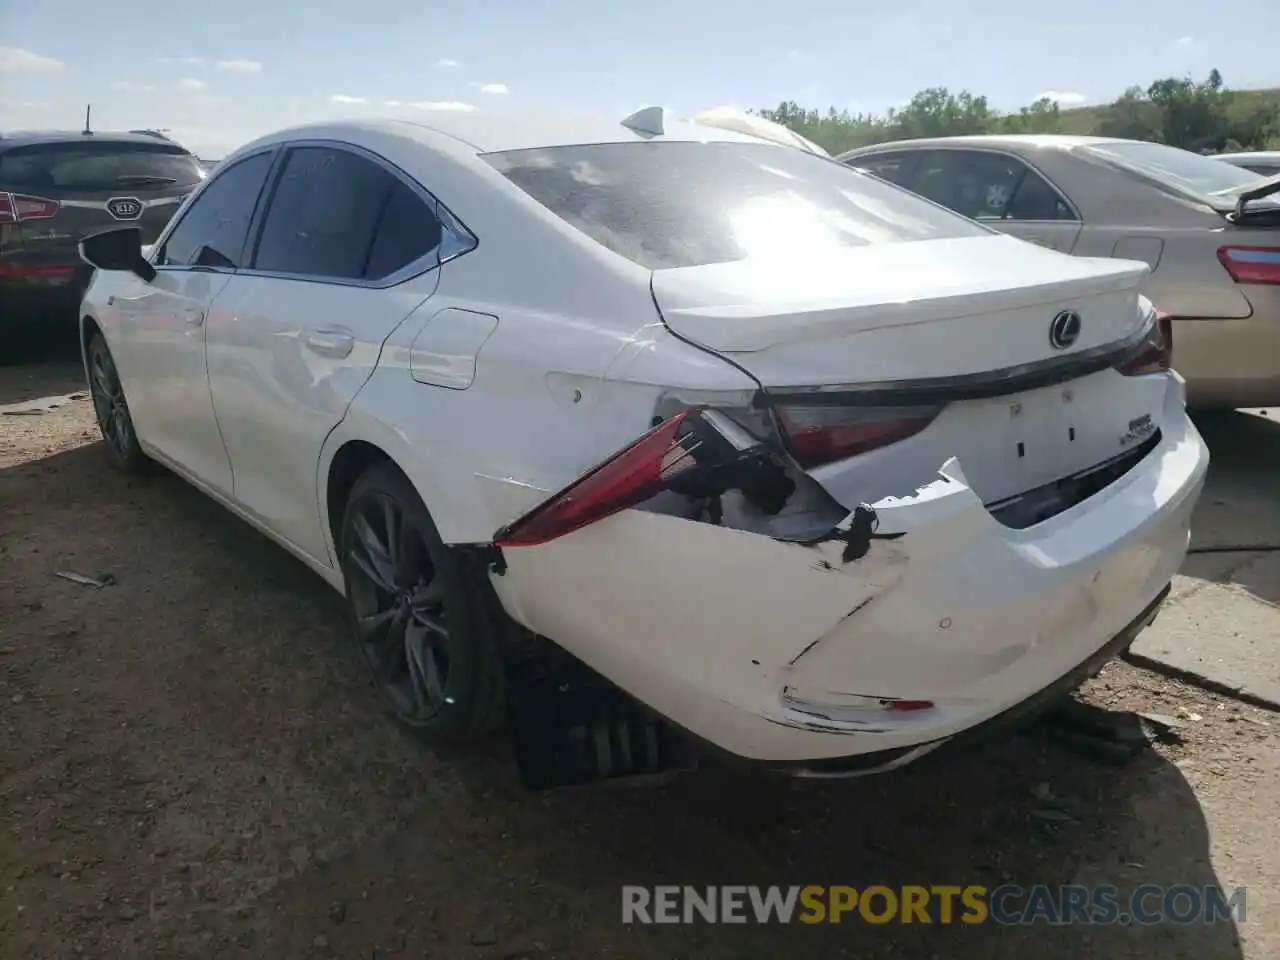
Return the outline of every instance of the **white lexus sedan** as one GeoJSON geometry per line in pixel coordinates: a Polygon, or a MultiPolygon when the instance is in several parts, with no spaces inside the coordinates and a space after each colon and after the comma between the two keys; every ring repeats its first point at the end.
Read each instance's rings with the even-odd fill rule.
{"type": "Polygon", "coordinates": [[[435,743],[465,740],[508,720],[531,770],[540,749],[556,763],[627,772],[645,766],[655,732],[792,773],[834,775],[893,767],[1022,715],[1095,672],[1153,618],[1184,555],[1209,453],[1186,413],[1167,323],[1137,291],[1148,268],[1139,262],[1069,256],[998,233],[885,182],[805,151],[695,124],[650,107],[624,119],[441,117],[430,125],[397,121],[312,124],[261,138],[226,158],[147,249],[127,225],[84,240],[81,255],[97,269],[81,309],[85,366],[109,458],[124,471],[165,465],[292,552],[347,598],[353,633],[394,716],[435,743]],[[576,669],[635,713],[582,710],[590,683],[555,679],[576,669]]]}

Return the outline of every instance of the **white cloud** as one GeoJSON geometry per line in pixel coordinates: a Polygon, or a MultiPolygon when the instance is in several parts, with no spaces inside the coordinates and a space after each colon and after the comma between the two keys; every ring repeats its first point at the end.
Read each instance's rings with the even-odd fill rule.
{"type": "Polygon", "coordinates": [[[468,112],[473,111],[477,108],[473,105],[458,101],[428,101],[406,102],[392,100],[385,102],[385,106],[392,108],[401,107],[406,107],[422,111],[435,111],[468,112]]]}
{"type": "Polygon", "coordinates": [[[192,78],[183,78],[178,85],[180,89],[187,91],[201,91],[205,89],[206,85],[203,81],[192,78]]]}
{"type": "Polygon", "coordinates": [[[111,84],[113,89],[130,92],[152,92],[155,88],[148,84],[129,81],[116,81],[111,84]]]}
{"type": "Polygon", "coordinates": [[[60,60],[17,47],[0,46],[0,72],[55,72],[63,69],[64,65],[60,60]]]}
{"type": "Polygon", "coordinates": [[[1035,95],[1034,100],[1049,99],[1064,107],[1073,107],[1085,104],[1086,98],[1083,94],[1077,92],[1048,90],[1035,95]]]}
{"type": "Polygon", "coordinates": [[[334,94],[329,97],[329,101],[336,104],[361,105],[367,103],[366,98],[341,94],[334,94]]]}
{"type": "Polygon", "coordinates": [[[1176,45],[1185,47],[1190,45],[1194,42],[1194,38],[1191,36],[1184,36],[1179,38],[1175,41],[1176,45]]]}
{"type": "Polygon", "coordinates": [[[199,57],[159,57],[158,62],[168,65],[181,65],[198,67],[202,67],[206,65],[206,59],[199,57]]]}
{"type": "Polygon", "coordinates": [[[486,83],[474,82],[470,85],[479,90],[480,93],[485,94],[500,95],[510,93],[508,86],[502,83],[486,83]]]}
{"type": "Polygon", "coordinates": [[[261,62],[244,59],[234,59],[220,60],[215,64],[215,68],[222,71],[250,74],[257,74],[262,72],[263,66],[261,62]]]}
{"type": "Polygon", "coordinates": [[[443,68],[457,68],[461,66],[461,62],[454,59],[445,58],[437,61],[435,66],[443,68]]]}
{"type": "Polygon", "coordinates": [[[24,109],[42,110],[49,108],[50,104],[46,101],[25,101],[19,104],[19,106],[24,109]]]}

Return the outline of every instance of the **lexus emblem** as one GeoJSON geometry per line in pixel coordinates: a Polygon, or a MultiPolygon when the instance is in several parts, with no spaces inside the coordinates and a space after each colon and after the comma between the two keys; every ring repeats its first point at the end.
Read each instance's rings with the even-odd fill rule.
{"type": "Polygon", "coordinates": [[[1049,327],[1049,340],[1052,347],[1059,350],[1065,349],[1073,345],[1080,335],[1082,323],[1080,315],[1075,310],[1063,310],[1054,317],[1049,327]]]}
{"type": "Polygon", "coordinates": [[[107,201],[106,207],[107,211],[114,219],[122,221],[131,221],[139,219],[143,211],[143,204],[139,199],[128,197],[117,197],[107,201]]]}

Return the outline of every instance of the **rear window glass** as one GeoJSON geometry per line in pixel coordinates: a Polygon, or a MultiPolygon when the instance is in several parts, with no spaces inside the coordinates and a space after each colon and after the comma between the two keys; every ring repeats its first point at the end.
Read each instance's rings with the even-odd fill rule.
{"type": "Polygon", "coordinates": [[[204,173],[194,156],[176,146],[161,144],[90,141],[86,142],[56,143],[17,147],[0,154],[0,184],[8,188],[30,190],[49,189],[95,191],[110,191],[122,188],[142,189],[192,186],[203,178],[204,173]]]}
{"type": "Polygon", "coordinates": [[[598,144],[531,149],[485,154],[485,160],[548,209],[607,248],[649,269],[676,268],[781,254],[793,256],[804,251],[921,240],[990,235],[989,230],[900,189],[807,151],[781,146],[735,142],[656,142],[598,144]]]}
{"type": "Polygon", "coordinates": [[[1220,160],[1162,144],[1133,141],[1090,145],[1082,148],[1084,152],[1123,166],[1176,190],[1203,197],[1222,194],[1256,185],[1262,178],[1256,173],[1220,160]]]}

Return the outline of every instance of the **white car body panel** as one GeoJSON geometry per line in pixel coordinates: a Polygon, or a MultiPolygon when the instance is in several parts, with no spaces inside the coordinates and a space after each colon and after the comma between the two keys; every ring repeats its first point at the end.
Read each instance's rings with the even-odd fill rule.
{"type": "Polygon", "coordinates": [[[119,292],[112,294],[113,348],[121,375],[131,383],[129,402],[141,442],[154,449],[163,450],[167,459],[201,479],[220,494],[232,493],[231,466],[215,419],[206,372],[203,344],[208,321],[230,275],[198,272],[174,273],[161,271],[150,285],[128,273],[120,277],[119,292]]]}
{"type": "Polygon", "coordinates": [[[1098,497],[1028,531],[1009,531],[991,517],[965,481],[962,458],[943,465],[942,476],[913,495],[875,503],[883,533],[906,532],[901,540],[874,544],[867,558],[846,565],[835,548],[815,549],[633,509],[543,546],[506,551],[510,568],[499,584],[532,628],[553,636],[611,679],[700,736],[744,756],[785,762],[847,755],[850,735],[869,753],[944,738],[993,717],[1081,662],[1130,621],[1172,578],[1186,549],[1188,524],[1208,466],[1202,440],[1182,412],[1182,386],[1169,382],[1164,407],[1175,428],[1146,463],[1098,497]],[[778,694],[785,687],[820,704],[888,697],[934,699],[936,709],[895,715],[876,709],[825,710],[825,717],[788,705],[778,694]],[[1100,540],[1112,544],[1103,557],[1094,553],[1100,540]]]}
{"type": "MultiPolygon", "coordinates": [[[[282,545],[342,591],[328,491],[335,461],[355,442],[381,450],[414,484],[446,544],[479,545],[650,429],[660,403],[744,408],[761,389],[917,381],[1033,368],[1055,354],[1045,341],[1055,311],[1076,309],[1084,319],[1078,340],[1055,355],[1068,360],[1142,335],[1152,310],[1137,294],[1149,267],[1137,261],[1076,259],[999,235],[871,246],[763,268],[759,260],[652,271],[604,248],[502,178],[476,152],[561,143],[650,142],[615,122],[563,120],[499,127],[482,117],[454,117],[443,131],[400,122],[314,125],[265,137],[224,160],[206,185],[247,153],[275,143],[339,141],[373,153],[416,179],[480,240],[476,249],[384,290],[252,273],[161,268],[151,285],[128,273],[96,273],[82,311],[103,333],[118,364],[143,448],[282,545]]],[[[1182,561],[1209,454],[1183,409],[1183,382],[1173,373],[1127,377],[1109,368],[1012,394],[958,399],[916,436],[856,457],[812,468],[808,474],[847,510],[871,502],[883,535],[863,558],[846,561],[834,542],[803,546],[770,535],[634,507],[539,546],[506,548],[491,580],[509,616],[554,641],[669,719],[725,749],[749,758],[789,763],[935,743],[998,714],[1085,661],[1154,601],[1182,561]],[[1123,477],[1050,519],[1021,530],[998,523],[987,506],[1130,451],[1155,444],[1123,477]],[[933,709],[889,715],[866,698],[933,699],[933,709]]],[[[668,140],[758,142],[726,131],[673,123],[668,140]]]]}

